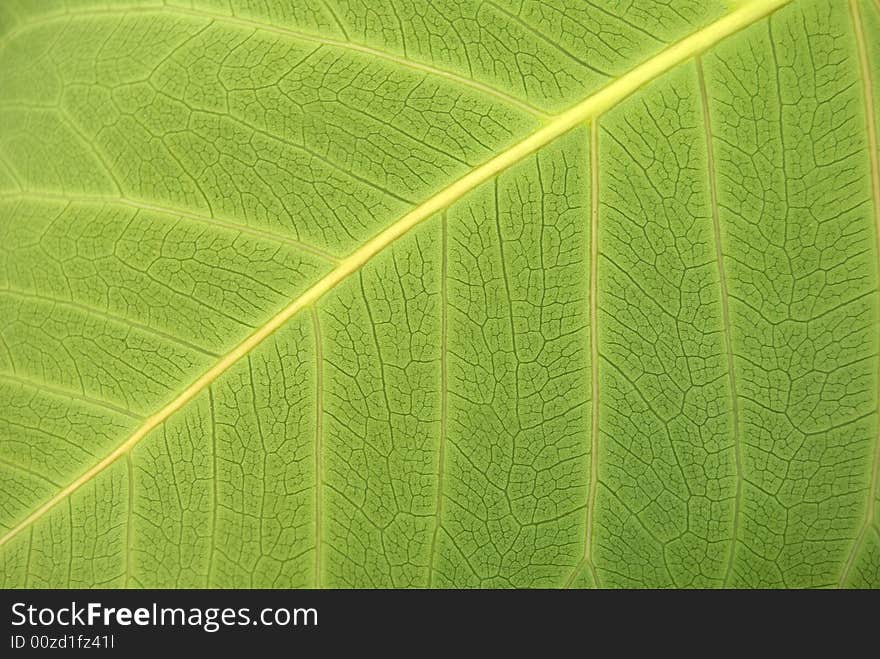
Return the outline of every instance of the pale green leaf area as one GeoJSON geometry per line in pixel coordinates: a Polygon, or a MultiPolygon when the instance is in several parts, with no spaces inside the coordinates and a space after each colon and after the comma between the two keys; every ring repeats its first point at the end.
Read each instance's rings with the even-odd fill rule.
{"type": "Polygon", "coordinates": [[[880,0],[490,0],[444,1],[5,0],[0,3],[0,586],[24,587],[880,587],[880,500],[878,271],[880,267],[880,0]]]}

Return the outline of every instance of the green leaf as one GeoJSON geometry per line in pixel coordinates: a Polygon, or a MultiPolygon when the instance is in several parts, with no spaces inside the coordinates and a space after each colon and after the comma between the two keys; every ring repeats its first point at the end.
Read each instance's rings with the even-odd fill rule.
{"type": "Polygon", "coordinates": [[[739,0],[731,7],[694,0],[521,0],[367,3],[351,0],[244,3],[91,0],[9,1],[0,4],[0,580],[3,587],[379,587],[880,587],[880,442],[878,438],[878,268],[880,264],[880,4],[875,0],[739,0]]]}

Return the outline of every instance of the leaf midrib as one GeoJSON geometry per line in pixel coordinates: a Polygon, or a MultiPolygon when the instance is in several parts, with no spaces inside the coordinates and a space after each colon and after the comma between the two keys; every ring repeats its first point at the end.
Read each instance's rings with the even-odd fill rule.
{"type": "Polygon", "coordinates": [[[32,512],[0,538],[0,548],[38,520],[55,506],[129,452],[146,436],[201,393],[230,368],[302,310],[312,305],[392,243],[418,225],[442,211],[469,192],[577,126],[594,119],[675,66],[701,53],[725,38],[749,26],[791,2],[793,0],[749,0],[721,18],[673,44],[660,53],[640,64],[566,111],[553,118],[532,134],[466,174],[411,210],[338,263],[334,268],[240,343],[188,386],[174,399],[146,420],[124,441],[102,459],[32,512]]]}

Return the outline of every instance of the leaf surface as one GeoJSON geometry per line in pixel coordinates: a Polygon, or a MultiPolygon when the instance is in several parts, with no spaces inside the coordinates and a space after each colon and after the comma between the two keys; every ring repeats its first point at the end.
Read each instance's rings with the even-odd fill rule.
{"type": "Polygon", "coordinates": [[[528,0],[372,4],[346,0],[228,7],[217,2],[19,2],[0,4],[0,576],[6,587],[420,587],[880,587],[878,360],[880,4],[873,0],[744,0],[728,10],[721,3],[528,0]]]}

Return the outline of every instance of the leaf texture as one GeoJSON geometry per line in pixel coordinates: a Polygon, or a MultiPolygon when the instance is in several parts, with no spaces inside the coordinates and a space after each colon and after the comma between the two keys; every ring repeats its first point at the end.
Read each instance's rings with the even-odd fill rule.
{"type": "Polygon", "coordinates": [[[17,587],[880,587],[880,494],[878,273],[880,269],[880,4],[875,0],[743,0],[731,6],[694,0],[511,0],[367,3],[354,0],[295,2],[13,0],[0,4],[0,584],[17,587]]]}

